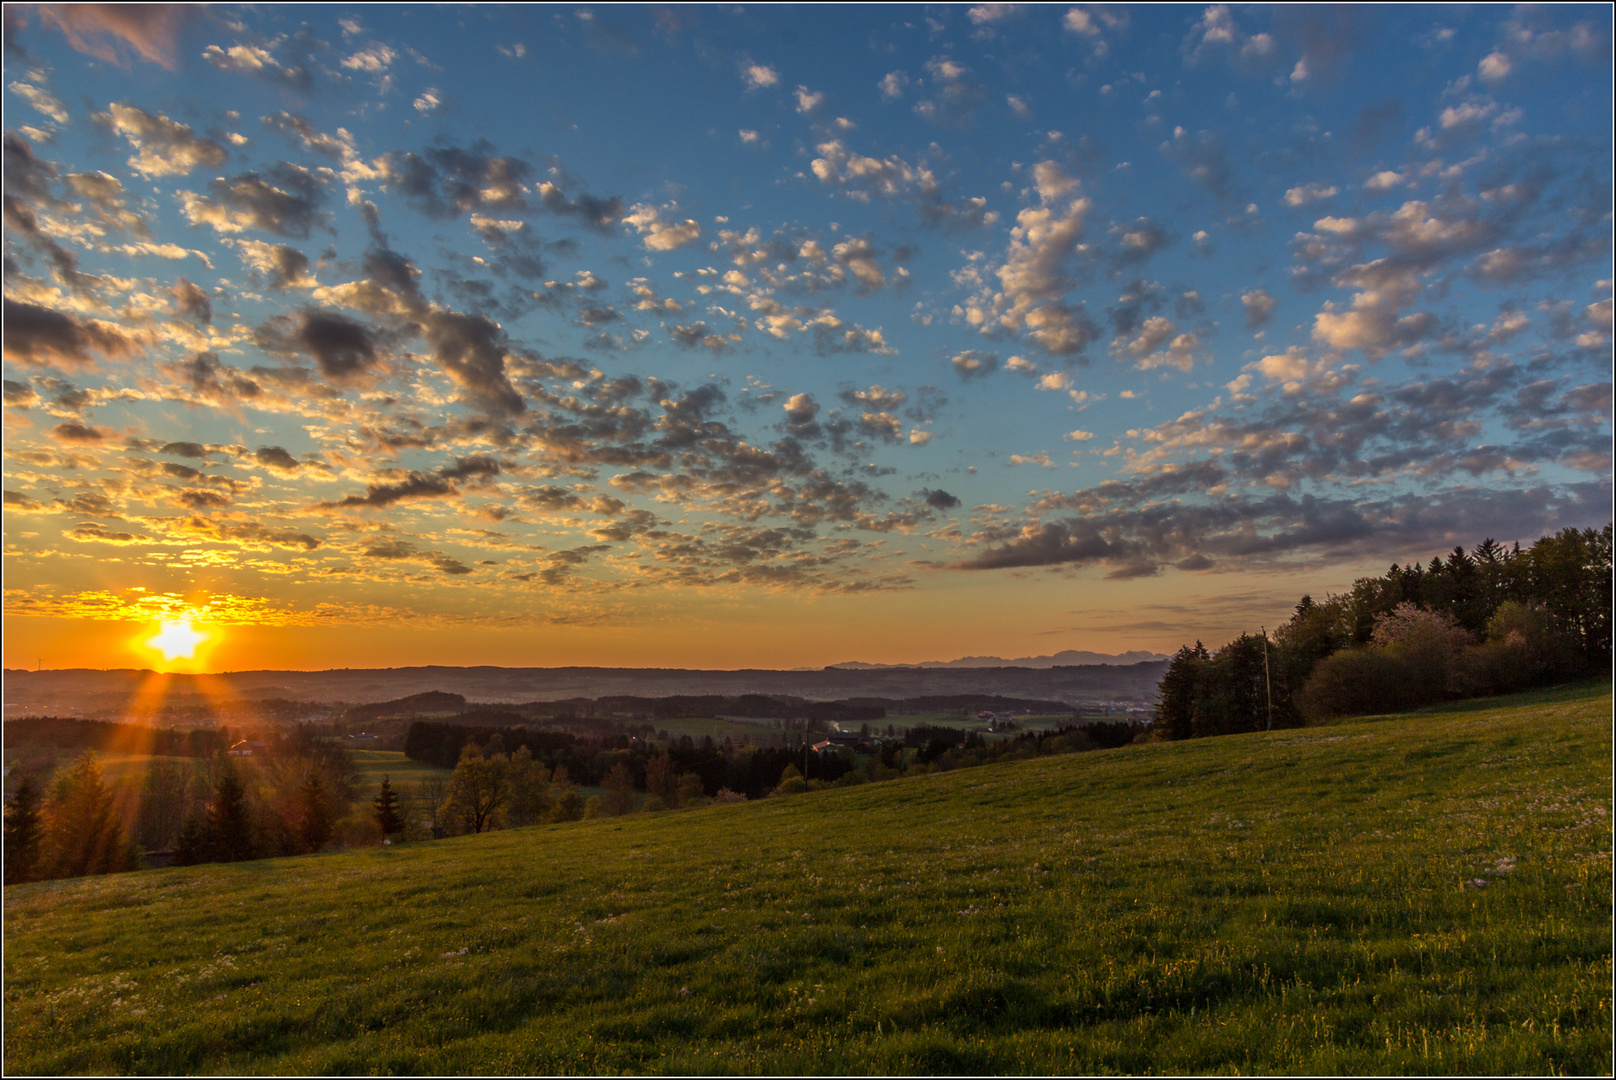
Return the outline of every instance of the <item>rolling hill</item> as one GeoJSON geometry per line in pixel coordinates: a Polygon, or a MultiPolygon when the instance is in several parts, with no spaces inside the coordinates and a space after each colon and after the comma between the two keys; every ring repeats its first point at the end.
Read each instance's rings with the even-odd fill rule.
{"type": "Polygon", "coordinates": [[[1039,758],[740,805],[549,826],[347,853],[6,887],[4,1059],[7,1072],[876,1073],[1312,1072],[1317,1073],[1608,1073],[1611,1068],[1611,693],[1608,682],[1321,727],[1039,758]]]}

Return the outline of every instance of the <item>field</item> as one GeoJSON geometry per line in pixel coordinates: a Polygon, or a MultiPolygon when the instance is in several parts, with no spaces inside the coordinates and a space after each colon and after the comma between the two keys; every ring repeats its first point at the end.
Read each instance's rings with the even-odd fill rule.
{"type": "Polygon", "coordinates": [[[368,800],[379,791],[383,776],[389,777],[394,790],[403,793],[413,791],[418,781],[432,779],[448,780],[452,772],[431,764],[415,761],[396,751],[350,750],[349,755],[356,763],[359,773],[359,797],[368,800]]]}
{"type": "Polygon", "coordinates": [[[1608,682],[1395,717],[1015,762],[747,804],[575,823],[331,855],[8,887],[5,891],[5,1063],[6,1073],[607,1073],[981,1073],[1201,1072],[1607,1074],[1611,1071],[1611,696],[1608,682]]]}

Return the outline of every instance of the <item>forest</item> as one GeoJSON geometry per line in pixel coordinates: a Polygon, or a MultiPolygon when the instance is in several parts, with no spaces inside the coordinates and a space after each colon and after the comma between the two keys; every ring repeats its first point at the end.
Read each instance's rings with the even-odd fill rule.
{"type": "Polygon", "coordinates": [[[1468,552],[1461,546],[1424,564],[1392,565],[1382,577],[1358,579],[1348,592],[1319,601],[1304,594],[1289,621],[1270,636],[1245,634],[1210,653],[1200,641],[1183,647],[1173,656],[1158,690],[1156,725],[1160,737],[1178,739],[1296,726],[1339,716],[1392,713],[1455,699],[1511,692],[1611,669],[1612,524],[1599,529],[1565,529],[1524,549],[1486,539],[1468,552]]]}

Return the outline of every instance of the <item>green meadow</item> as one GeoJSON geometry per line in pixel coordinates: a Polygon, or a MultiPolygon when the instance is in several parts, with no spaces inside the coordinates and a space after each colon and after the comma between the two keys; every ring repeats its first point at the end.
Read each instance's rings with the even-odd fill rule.
{"type": "Polygon", "coordinates": [[[1300,729],[1038,758],[743,804],[580,822],[336,854],[6,887],[4,1048],[6,1073],[1096,1073],[1607,1074],[1612,1070],[1611,692],[1607,681],[1442,709],[1300,729]]]}
{"type": "Polygon", "coordinates": [[[426,763],[415,761],[396,751],[350,750],[349,755],[354,761],[358,772],[360,797],[368,800],[376,794],[384,777],[388,777],[393,788],[402,793],[408,792],[418,781],[438,779],[447,780],[451,771],[426,763]]]}

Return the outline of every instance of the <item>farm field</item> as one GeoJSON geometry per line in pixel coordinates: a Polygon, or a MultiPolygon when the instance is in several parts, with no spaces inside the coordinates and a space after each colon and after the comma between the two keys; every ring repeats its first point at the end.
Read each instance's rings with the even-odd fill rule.
{"type": "Polygon", "coordinates": [[[389,776],[394,789],[401,792],[413,788],[416,782],[425,779],[448,779],[452,772],[427,763],[411,760],[404,753],[396,751],[348,750],[348,754],[356,763],[360,775],[359,791],[360,797],[367,799],[375,795],[379,789],[384,776],[389,776]]]}
{"type": "Polygon", "coordinates": [[[1611,687],[1599,682],[1392,717],[1028,760],[738,805],[547,826],[332,855],[166,870],[5,888],[5,1049],[6,1073],[734,1073],[1607,1073],[1611,1072],[1611,687]]]}

